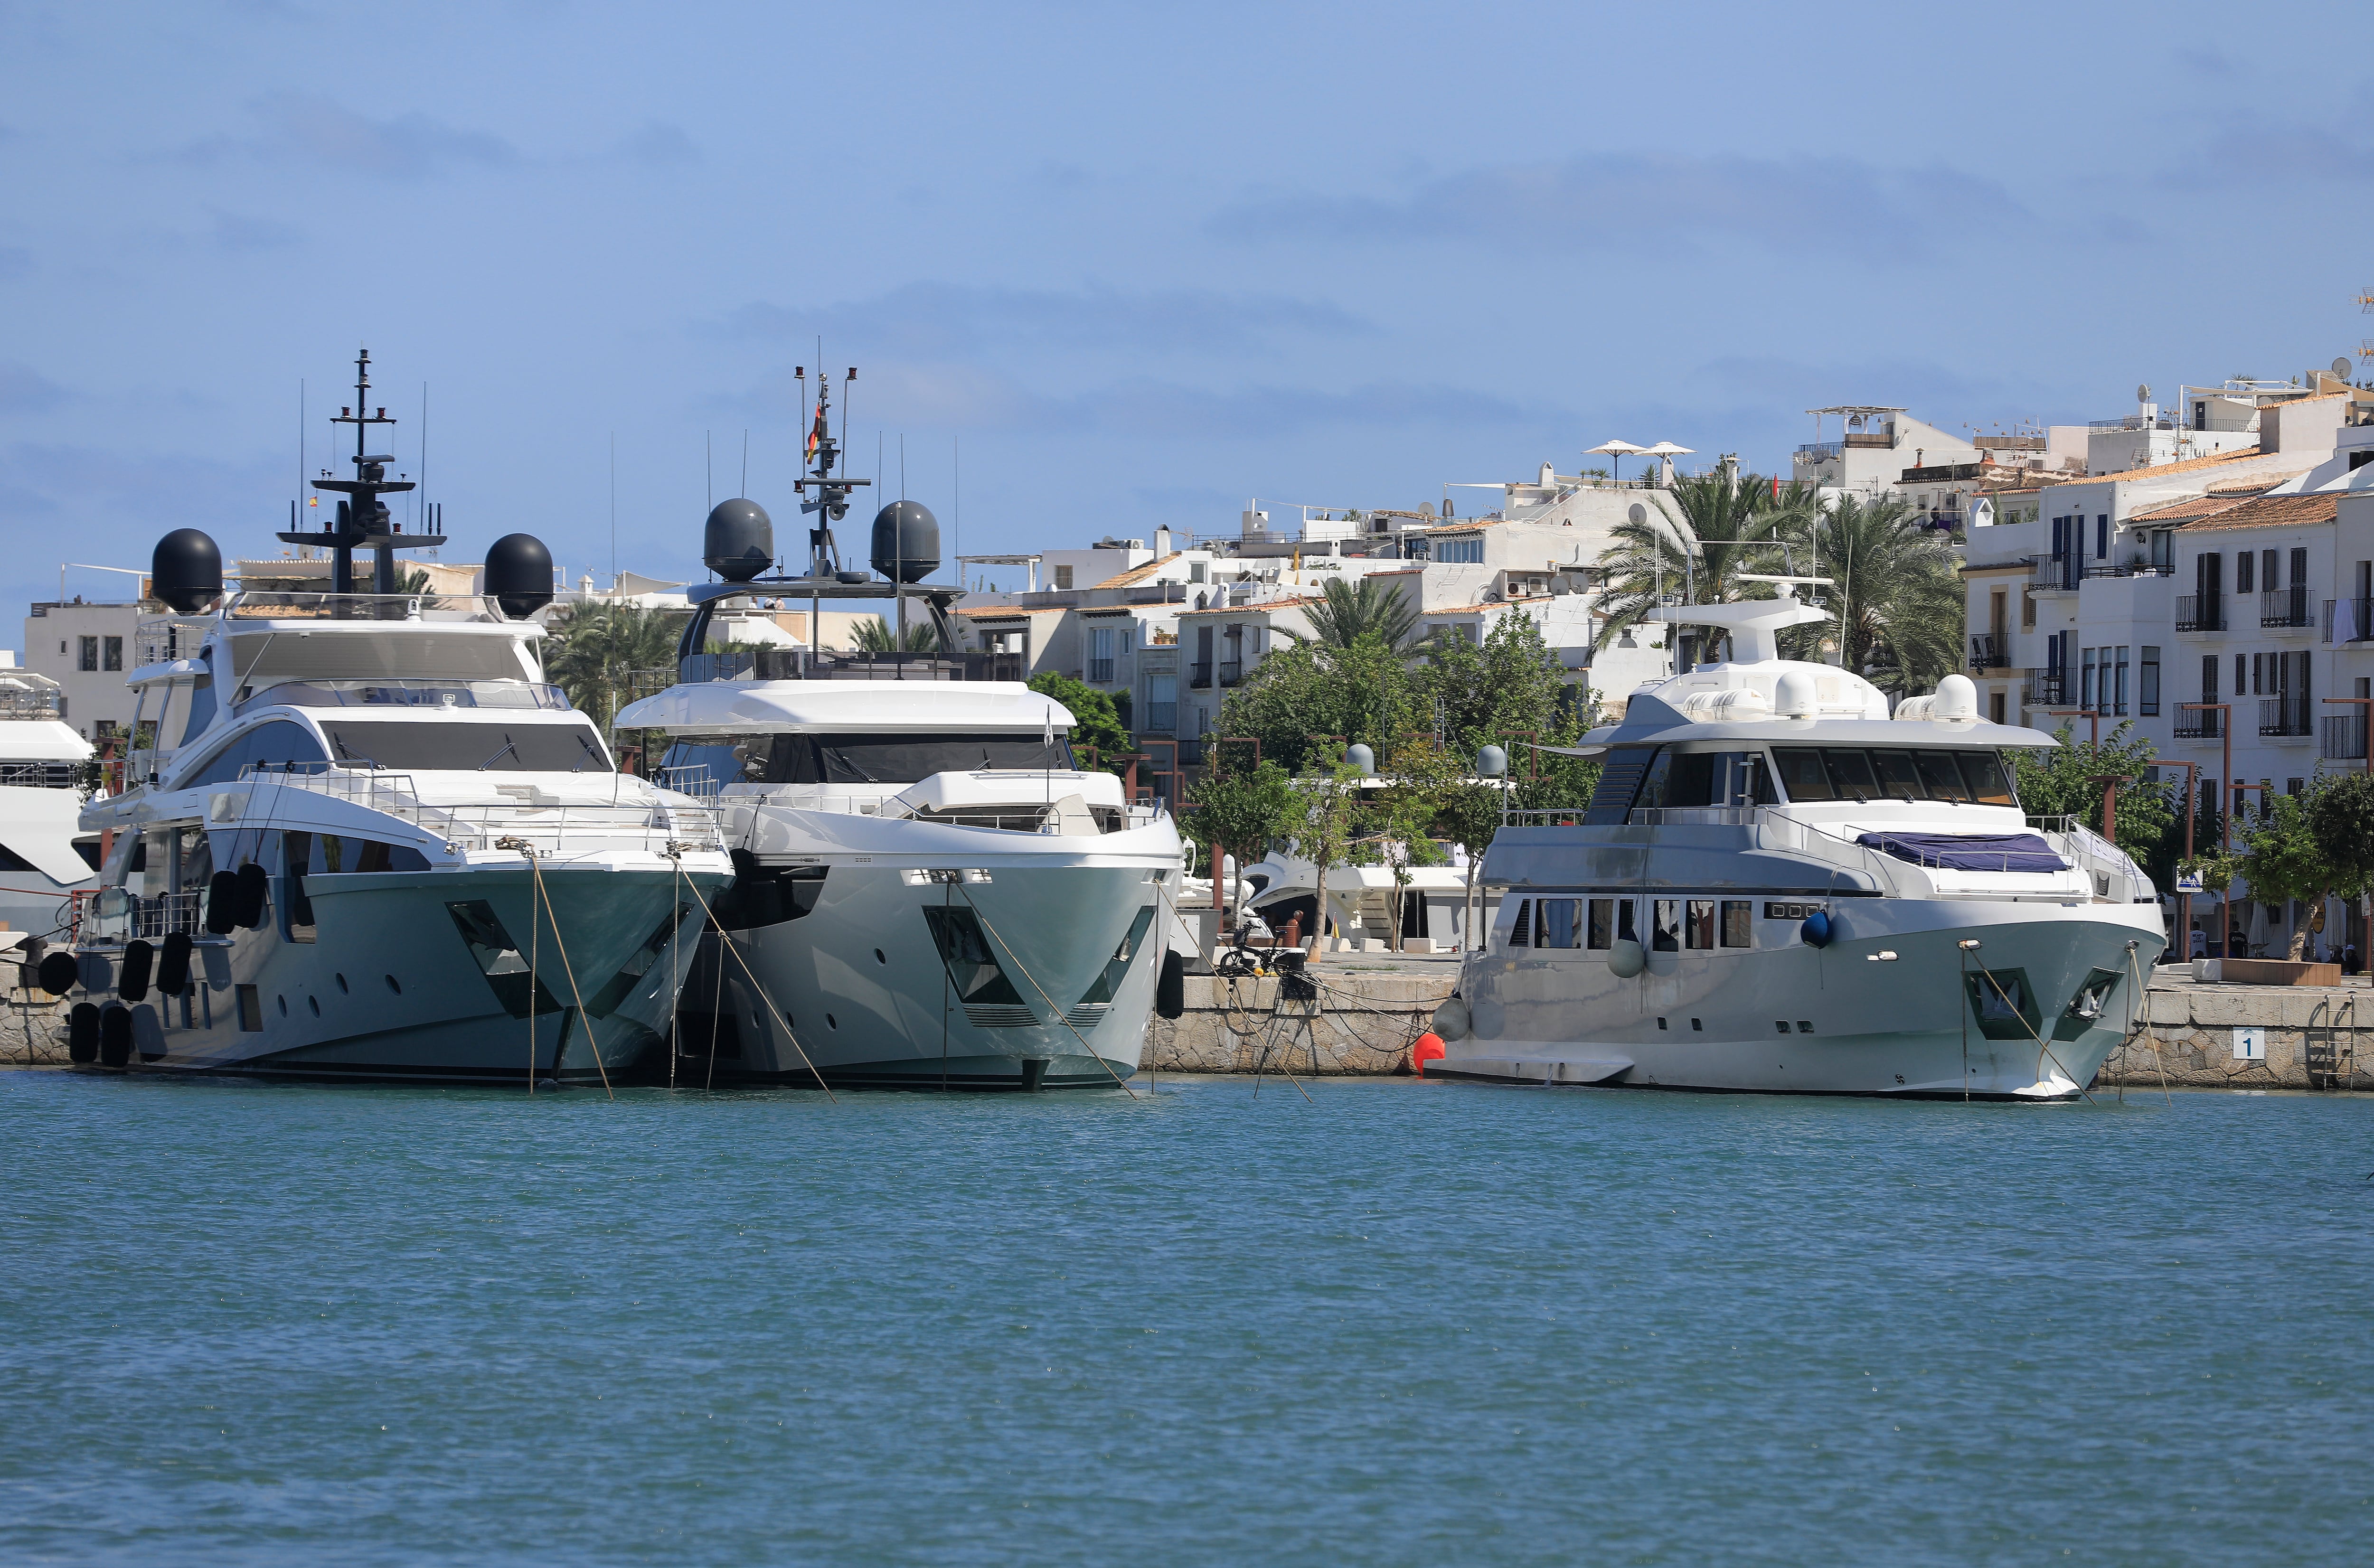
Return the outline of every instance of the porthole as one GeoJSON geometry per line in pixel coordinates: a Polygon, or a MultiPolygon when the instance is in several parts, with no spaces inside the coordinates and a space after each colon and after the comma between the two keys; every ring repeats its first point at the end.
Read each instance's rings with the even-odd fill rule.
{"type": "Polygon", "coordinates": [[[887,956],[882,949],[876,948],[874,953],[878,964],[887,965],[887,956]]]}
{"type": "Polygon", "coordinates": [[[347,981],[342,973],[337,973],[335,977],[337,985],[342,994],[350,994],[347,981]]]}
{"type": "Polygon", "coordinates": [[[276,995],[276,1000],[280,1014],[284,1017],[288,1015],[288,1011],[286,1000],[285,995],[276,995]]]}
{"type": "Polygon", "coordinates": [[[397,979],[391,973],[384,977],[385,983],[392,993],[401,995],[401,986],[397,979]]]}
{"type": "Polygon", "coordinates": [[[313,1016],[317,1017],[321,1016],[321,1009],[318,998],[309,996],[307,1000],[309,1006],[313,1016]]]}
{"type": "Polygon", "coordinates": [[[837,1020],[833,1014],[828,1012],[827,1018],[829,1027],[836,1031],[838,1027],[837,1020]]]}

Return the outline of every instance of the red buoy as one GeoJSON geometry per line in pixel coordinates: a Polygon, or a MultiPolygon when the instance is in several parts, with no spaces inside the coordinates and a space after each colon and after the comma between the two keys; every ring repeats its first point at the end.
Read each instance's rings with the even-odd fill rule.
{"type": "Polygon", "coordinates": [[[1435,1033],[1428,1032],[1419,1036],[1411,1047],[1411,1064],[1413,1071],[1422,1077],[1426,1061],[1442,1059],[1446,1054],[1444,1043],[1435,1033]]]}

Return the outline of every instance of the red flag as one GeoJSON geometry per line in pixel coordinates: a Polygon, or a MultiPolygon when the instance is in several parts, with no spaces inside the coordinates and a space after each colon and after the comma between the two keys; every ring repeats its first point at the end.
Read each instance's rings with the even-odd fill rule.
{"type": "Polygon", "coordinates": [[[806,439],[805,455],[812,458],[827,433],[825,404],[820,395],[814,423],[806,439]]]}

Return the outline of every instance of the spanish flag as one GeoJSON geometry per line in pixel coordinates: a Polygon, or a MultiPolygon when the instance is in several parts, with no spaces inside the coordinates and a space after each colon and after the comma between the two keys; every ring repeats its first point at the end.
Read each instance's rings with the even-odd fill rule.
{"type": "Polygon", "coordinates": [[[828,434],[826,410],[824,401],[820,394],[814,422],[806,440],[805,451],[806,457],[813,458],[819,445],[828,434]]]}

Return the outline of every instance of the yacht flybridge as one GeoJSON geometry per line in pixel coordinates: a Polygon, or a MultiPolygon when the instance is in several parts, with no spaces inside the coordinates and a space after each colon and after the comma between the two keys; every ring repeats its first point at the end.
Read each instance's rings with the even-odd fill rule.
{"type": "Polygon", "coordinates": [[[550,555],[529,534],[509,534],[487,551],[484,596],[395,592],[393,551],[441,540],[396,531],[379,495],[404,486],[366,446],[367,357],[358,369],[356,478],[318,484],[346,493],[332,529],[281,536],[332,552],[331,592],[225,593],[218,549],[198,530],[176,530],[156,547],[153,590],[171,613],[136,627],[135,739],[116,790],[84,809],[80,825],[109,843],[99,888],[77,907],[73,964],[43,977],[53,991],[71,991],[70,1053],[76,1060],[147,1071],[455,1082],[599,1081],[628,1069],[665,1035],[701,907],[730,882],[731,865],[712,815],[697,802],[616,771],[602,736],[543,675],[536,615],[553,597],[550,555]],[[375,549],[374,592],[352,592],[352,550],[375,549]]]}
{"type": "Polygon", "coordinates": [[[1428,1071],[1502,1082],[2025,1099],[2078,1095],[2124,1034],[2167,934],[2152,884],[2132,860],[2076,822],[2029,820],[2016,798],[2006,750],[2056,744],[2043,732],[1980,720],[1973,685],[1958,674],[1889,711],[1884,694],[1847,670],[1778,658],[1776,631],[1829,617],[1788,600],[1662,611],[1661,618],[1728,630],[1734,661],[1696,667],[1632,694],[1619,722],[1592,731],[1578,750],[1605,762],[1587,811],[1510,812],[1482,867],[1501,902],[1487,946],[1464,960],[1459,989],[1437,1019],[1448,1056],[1428,1071]]]}
{"type": "Polygon", "coordinates": [[[874,521],[871,559],[881,579],[840,568],[829,527],[861,481],[833,476],[835,451],[820,401],[814,451],[807,576],[761,576],[774,557],[771,520],[746,498],[720,503],[706,523],[704,559],[725,580],[692,590],[699,609],[683,634],[675,684],[620,710],[615,725],[672,736],[661,779],[719,805],[737,874],[681,996],[677,1071],[699,1082],[866,1083],[904,1088],[1037,1088],[1112,1085],[1136,1071],[1179,885],[1183,845],[1160,808],[1128,802],[1115,775],[1077,765],[1065,736],[1074,716],[1020,681],[1017,656],[960,650],[946,613],[959,591],[919,582],[937,566],[937,521],[910,500],[883,507],[874,521]],[[935,625],[937,653],[833,655],[802,649],[704,652],[712,614],[734,600],[773,600],[792,606],[883,597],[935,625]]]}

